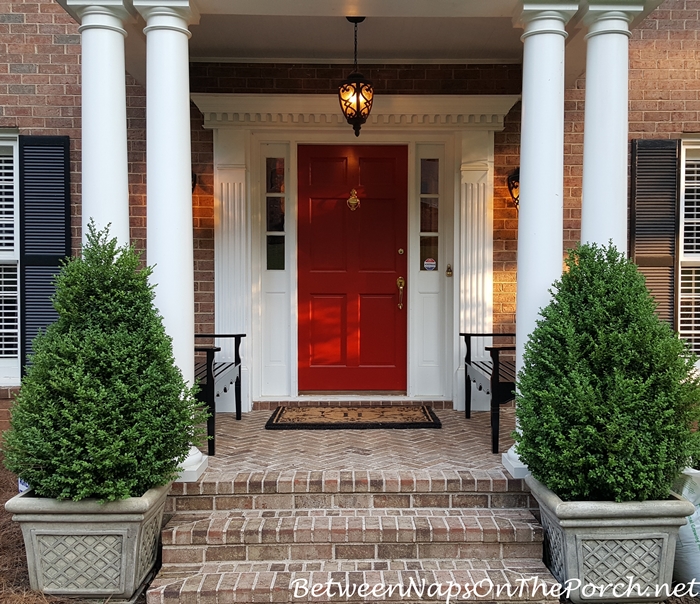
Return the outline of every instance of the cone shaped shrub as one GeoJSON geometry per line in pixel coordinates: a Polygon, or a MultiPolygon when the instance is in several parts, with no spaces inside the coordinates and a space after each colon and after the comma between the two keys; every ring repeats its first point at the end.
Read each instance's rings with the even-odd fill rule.
{"type": "Polygon", "coordinates": [[[564,500],[599,500],[628,501],[667,498],[673,481],[688,463],[698,441],[692,430],[700,399],[700,385],[694,371],[695,356],[655,313],[655,302],[646,289],[643,275],[612,246],[583,245],[569,253],[561,280],[554,283],[552,302],[541,311],[541,317],[525,348],[523,363],[517,382],[516,412],[521,433],[515,435],[517,452],[535,477],[564,500]]]}
{"type": "Polygon", "coordinates": [[[153,303],[154,293],[148,281],[152,270],[140,267],[140,258],[133,248],[118,248],[116,239],[109,239],[106,231],[96,232],[92,224],[81,257],[67,260],[56,280],[56,291],[52,302],[60,317],[33,341],[34,354],[11,413],[11,428],[4,436],[5,465],[33,487],[38,496],[78,500],[91,497],[106,501],[141,495],[150,488],[163,485],[176,478],[178,466],[186,457],[191,443],[199,438],[198,425],[205,419],[174,361],[171,343],[153,303]]]}

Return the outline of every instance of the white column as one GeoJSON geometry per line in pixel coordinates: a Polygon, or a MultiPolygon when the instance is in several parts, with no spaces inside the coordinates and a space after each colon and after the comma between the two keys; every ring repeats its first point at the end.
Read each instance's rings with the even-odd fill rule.
{"type": "MultiPolygon", "coordinates": [[[[155,303],[162,316],[166,332],[172,338],[175,361],[188,383],[194,383],[194,286],[190,116],[189,65],[188,41],[191,36],[187,25],[194,20],[189,0],[137,0],[133,4],[146,20],[147,52],[147,257],[149,265],[154,266],[155,303]]],[[[189,457],[185,460],[179,482],[196,481],[208,466],[207,458],[192,446],[189,457]]]]}
{"type": "Polygon", "coordinates": [[[541,10],[542,3],[537,3],[538,9],[531,10],[525,4],[522,17],[525,29],[522,39],[524,44],[520,165],[520,203],[518,233],[517,300],[516,321],[518,370],[522,365],[522,356],[527,339],[535,327],[539,312],[550,300],[549,290],[554,280],[561,276],[563,252],[563,188],[564,82],[564,54],[566,33],[564,26],[576,9],[576,5],[552,4],[551,10],[541,10]]]}
{"type": "Polygon", "coordinates": [[[589,30],[587,37],[585,112],[581,242],[606,245],[611,241],[623,254],[627,252],[628,86],[629,21],[644,8],[639,2],[600,0],[591,0],[584,21],[589,30]]]}
{"type": "Polygon", "coordinates": [[[91,218],[100,230],[110,224],[110,235],[117,238],[120,245],[129,244],[129,203],[124,39],[127,34],[122,25],[130,15],[122,1],[108,1],[101,5],[95,5],[85,0],[68,0],[68,6],[75,10],[81,21],[82,65],[81,69],[82,91],[82,242],[86,241],[87,226],[91,218]]]}
{"type": "Polygon", "coordinates": [[[162,0],[162,2],[138,1],[133,3],[146,20],[147,52],[147,257],[149,265],[154,265],[155,303],[163,317],[166,332],[172,337],[175,360],[186,380],[192,384],[194,380],[194,289],[190,119],[188,42],[190,35],[188,24],[192,14],[187,2],[162,0]]]}
{"type": "MultiPolygon", "coordinates": [[[[564,84],[565,24],[577,10],[577,3],[547,2],[525,3],[520,21],[525,30],[521,38],[524,42],[520,166],[520,202],[518,234],[517,296],[516,319],[516,366],[520,371],[525,344],[536,324],[540,309],[549,304],[551,283],[561,276],[563,252],[563,186],[564,84]]],[[[503,463],[512,474],[519,478],[528,471],[512,450],[503,455],[503,463]]]]}

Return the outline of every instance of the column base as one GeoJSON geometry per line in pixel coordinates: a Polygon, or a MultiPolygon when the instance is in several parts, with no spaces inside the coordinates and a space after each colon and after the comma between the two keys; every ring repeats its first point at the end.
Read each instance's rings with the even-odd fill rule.
{"type": "Polygon", "coordinates": [[[174,482],[196,482],[202,475],[208,467],[208,456],[203,454],[195,447],[191,447],[189,455],[182,464],[182,469],[179,476],[174,482]]]}
{"type": "Polygon", "coordinates": [[[528,467],[521,461],[515,450],[515,446],[512,446],[507,452],[502,454],[502,463],[506,470],[515,478],[523,478],[530,474],[528,467]]]}

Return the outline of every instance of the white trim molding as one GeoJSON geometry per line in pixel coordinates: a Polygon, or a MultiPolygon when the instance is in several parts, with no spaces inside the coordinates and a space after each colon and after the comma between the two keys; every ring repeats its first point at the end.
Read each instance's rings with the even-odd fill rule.
{"type": "MultiPolygon", "coordinates": [[[[238,127],[243,128],[281,128],[304,125],[320,128],[332,128],[345,127],[346,123],[341,113],[337,96],[333,95],[201,94],[192,94],[192,99],[203,114],[206,128],[238,127]]],[[[404,128],[454,130],[468,129],[499,130],[503,128],[505,115],[520,97],[513,95],[377,95],[368,122],[368,127],[393,128],[404,128]]]]}
{"type": "MultiPolygon", "coordinates": [[[[414,312],[409,324],[407,398],[453,401],[456,408],[463,408],[464,393],[463,356],[458,335],[461,328],[490,329],[493,301],[493,170],[494,132],[502,130],[505,116],[520,97],[516,96],[383,96],[373,108],[374,122],[368,123],[359,142],[344,121],[335,95],[242,95],[192,94],[191,98],[204,115],[204,127],[214,131],[216,332],[245,332],[242,373],[243,411],[250,410],[252,401],[311,399],[311,395],[299,396],[297,387],[296,288],[296,150],[299,144],[359,144],[407,145],[409,152],[409,237],[409,266],[418,266],[418,157],[439,157],[444,164],[443,216],[441,275],[430,291],[432,305],[445,317],[430,327],[445,333],[434,339],[439,348],[427,363],[421,353],[420,326],[426,313],[414,312]],[[286,159],[285,275],[265,271],[264,172],[266,153],[286,159]],[[274,364],[269,362],[271,317],[265,317],[265,295],[271,293],[285,298],[275,306],[274,327],[278,335],[273,344],[286,350],[275,350],[274,364]],[[444,274],[447,263],[453,266],[454,279],[444,274]]],[[[416,303],[421,275],[412,274],[412,300],[416,303]]]]}

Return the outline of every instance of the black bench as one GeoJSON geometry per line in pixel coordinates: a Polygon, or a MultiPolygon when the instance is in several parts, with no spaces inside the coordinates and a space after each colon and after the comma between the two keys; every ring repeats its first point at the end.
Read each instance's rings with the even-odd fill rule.
{"type": "Polygon", "coordinates": [[[514,360],[505,359],[500,356],[501,351],[515,351],[515,345],[486,346],[485,350],[489,352],[491,358],[485,360],[481,359],[477,360],[472,357],[473,349],[472,338],[487,337],[515,337],[513,333],[460,333],[466,343],[465,370],[465,416],[468,420],[471,416],[472,397],[471,388],[472,381],[479,391],[483,391],[490,396],[491,430],[492,453],[499,453],[500,406],[514,399],[515,381],[516,377],[514,360]]]}
{"type": "Polygon", "coordinates": [[[241,420],[241,391],[240,368],[241,364],[240,349],[240,343],[245,334],[195,334],[195,338],[235,338],[235,356],[233,362],[215,362],[215,353],[220,351],[221,347],[213,345],[201,345],[195,346],[195,352],[206,353],[205,361],[195,362],[195,379],[200,388],[196,396],[208,409],[209,417],[207,421],[208,453],[211,457],[215,455],[215,437],[216,399],[233,387],[235,399],[236,419],[241,420]]]}

